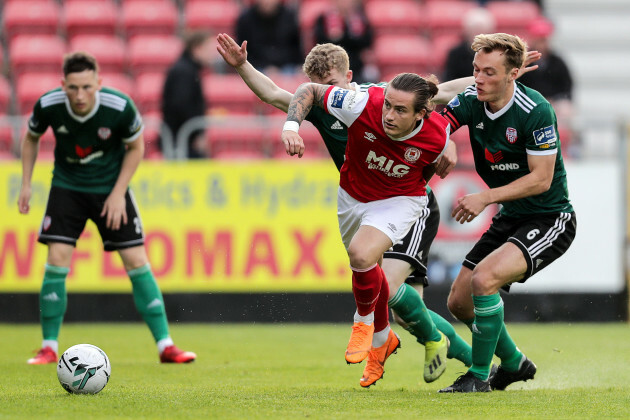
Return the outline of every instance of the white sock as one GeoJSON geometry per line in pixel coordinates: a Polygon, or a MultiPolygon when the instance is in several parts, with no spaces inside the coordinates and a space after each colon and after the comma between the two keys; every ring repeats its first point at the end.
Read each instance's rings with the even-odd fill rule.
{"type": "Polygon", "coordinates": [[[160,354],[163,352],[166,347],[174,345],[174,343],[170,336],[166,338],[162,339],[157,342],[157,345],[159,353],[160,354]]]}
{"type": "Polygon", "coordinates": [[[372,347],[377,348],[383,346],[387,340],[388,336],[391,329],[389,325],[387,325],[387,327],[379,332],[375,332],[373,336],[372,345],[372,347]]]}
{"type": "Polygon", "coordinates": [[[50,347],[56,353],[58,353],[58,341],[56,340],[43,340],[42,343],[42,348],[46,347],[50,347]]]}
{"type": "Polygon", "coordinates": [[[354,317],[354,322],[362,322],[367,325],[371,325],[374,321],[374,312],[372,312],[366,316],[362,316],[358,314],[358,311],[356,311],[354,317]]]}

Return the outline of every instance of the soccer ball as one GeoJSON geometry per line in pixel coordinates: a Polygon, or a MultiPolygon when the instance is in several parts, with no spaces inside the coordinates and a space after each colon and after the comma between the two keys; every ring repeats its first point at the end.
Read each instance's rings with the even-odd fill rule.
{"type": "Polygon", "coordinates": [[[67,349],[60,357],[57,368],[57,373],[58,379],[62,387],[70,393],[85,394],[95,394],[101,391],[107,385],[111,372],[111,366],[107,355],[99,348],[90,344],[78,344],[67,349]]]}

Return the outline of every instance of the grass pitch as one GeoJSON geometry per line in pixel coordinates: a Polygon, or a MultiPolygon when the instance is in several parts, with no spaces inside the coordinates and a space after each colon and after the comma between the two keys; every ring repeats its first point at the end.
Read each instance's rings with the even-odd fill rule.
{"type": "MultiPolygon", "coordinates": [[[[56,365],[28,366],[25,361],[40,344],[39,325],[0,325],[3,350],[0,354],[0,418],[73,418],[184,419],[207,418],[232,419],[283,418],[347,419],[490,418],[630,418],[630,327],[626,324],[514,324],[507,326],[516,342],[539,367],[535,380],[512,385],[507,391],[484,394],[438,394],[437,390],[448,385],[465,370],[461,362],[450,360],[445,374],[433,384],[422,383],[423,348],[405,331],[395,326],[402,340],[402,348],[387,361],[385,377],[369,389],[362,389],[358,382],[365,364],[347,366],[343,356],[351,325],[271,324],[172,324],[171,333],[179,347],[197,352],[198,360],[190,365],[161,365],[148,330],[143,324],[65,324],[62,329],[60,350],[84,342],[100,346],[108,355],[112,365],[111,381],[101,393],[93,396],[67,394],[57,382],[56,365]]],[[[469,342],[471,333],[458,325],[458,331],[469,342]]]]}

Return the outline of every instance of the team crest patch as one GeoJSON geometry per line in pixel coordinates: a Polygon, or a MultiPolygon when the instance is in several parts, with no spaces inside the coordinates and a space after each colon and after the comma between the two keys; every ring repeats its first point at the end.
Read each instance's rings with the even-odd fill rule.
{"type": "Polygon", "coordinates": [[[107,140],[111,135],[111,129],[107,127],[102,127],[97,130],[98,137],[102,140],[107,140]]]}
{"type": "Polygon", "coordinates": [[[421,156],[421,152],[418,148],[412,147],[410,147],[406,149],[404,156],[405,161],[412,163],[416,162],[420,157],[421,156]]]}
{"type": "Polygon", "coordinates": [[[49,216],[45,216],[45,217],[42,224],[42,229],[43,231],[47,231],[49,228],[51,224],[51,217],[49,216]]]}
{"type": "Polygon", "coordinates": [[[557,141],[557,137],[554,126],[550,126],[539,129],[533,132],[533,138],[534,136],[536,146],[540,146],[547,145],[547,147],[553,145],[557,141]]]}
{"type": "Polygon", "coordinates": [[[511,143],[512,144],[516,142],[517,138],[517,131],[515,128],[509,127],[508,127],[506,131],[506,137],[510,144],[511,143]]]}

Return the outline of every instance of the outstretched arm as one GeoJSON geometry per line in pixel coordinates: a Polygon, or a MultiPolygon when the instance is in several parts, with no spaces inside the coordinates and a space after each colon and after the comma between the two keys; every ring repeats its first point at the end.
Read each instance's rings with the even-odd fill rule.
{"type": "MultiPolygon", "coordinates": [[[[438,85],[439,90],[437,95],[433,99],[434,102],[438,104],[446,104],[455,96],[461,92],[467,87],[474,84],[475,80],[473,76],[456,79],[442,83],[438,85]]],[[[531,65],[542,57],[540,52],[533,50],[535,51],[528,51],[526,59],[523,65],[519,70],[517,78],[531,71],[538,69],[538,65],[531,65]]]]}
{"type": "Polygon", "coordinates": [[[247,60],[247,40],[240,47],[229,35],[222,33],[217,36],[217,50],[226,62],[235,69],[243,80],[248,86],[262,101],[271,105],[287,113],[288,107],[292,97],[292,94],[276,85],[272,80],[261,72],[255,69],[247,60]]]}
{"type": "Polygon", "coordinates": [[[299,125],[303,122],[306,116],[310,111],[313,105],[316,105],[324,108],[325,93],[330,86],[312,83],[306,83],[298,87],[290,102],[287,113],[287,119],[284,126],[282,134],[282,140],[285,145],[286,153],[292,156],[296,154],[301,158],[303,156],[305,147],[302,139],[298,134],[299,125]]]}

